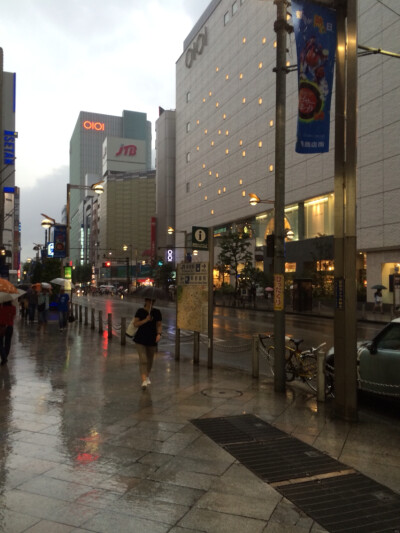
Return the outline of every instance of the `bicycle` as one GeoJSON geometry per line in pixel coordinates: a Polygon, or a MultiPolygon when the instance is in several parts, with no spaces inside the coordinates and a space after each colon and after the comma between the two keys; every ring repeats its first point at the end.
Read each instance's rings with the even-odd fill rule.
{"type": "MultiPolygon", "coordinates": [[[[285,377],[286,381],[290,382],[297,378],[306,383],[314,392],[317,391],[317,353],[322,347],[326,345],[326,341],[317,346],[301,351],[299,347],[304,339],[295,339],[289,336],[285,336],[285,377]]],[[[273,334],[267,334],[263,335],[259,334],[260,345],[262,348],[262,352],[267,361],[273,376],[274,370],[275,348],[272,343],[273,334]]]]}

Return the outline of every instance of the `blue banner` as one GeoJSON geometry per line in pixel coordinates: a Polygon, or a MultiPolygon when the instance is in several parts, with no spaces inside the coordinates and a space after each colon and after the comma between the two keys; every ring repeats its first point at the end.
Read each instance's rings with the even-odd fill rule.
{"type": "Polygon", "coordinates": [[[314,153],[329,152],[330,109],[333,81],[336,44],[336,12],[332,9],[303,0],[292,0],[293,23],[296,41],[298,64],[298,119],[296,153],[314,153]]]}
{"type": "Polygon", "coordinates": [[[66,258],[66,225],[55,225],[54,228],[54,242],[53,240],[54,246],[54,258],[66,258]]]}

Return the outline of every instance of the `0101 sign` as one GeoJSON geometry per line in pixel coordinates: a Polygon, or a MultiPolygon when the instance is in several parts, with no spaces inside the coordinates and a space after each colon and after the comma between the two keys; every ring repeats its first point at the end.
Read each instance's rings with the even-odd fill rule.
{"type": "Polygon", "coordinates": [[[88,120],[85,120],[83,123],[83,128],[87,130],[104,131],[105,131],[105,124],[100,122],[96,122],[88,120]]]}

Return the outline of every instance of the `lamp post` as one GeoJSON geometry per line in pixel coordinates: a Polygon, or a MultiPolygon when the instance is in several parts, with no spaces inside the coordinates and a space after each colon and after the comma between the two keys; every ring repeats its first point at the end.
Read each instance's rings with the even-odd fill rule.
{"type": "Polygon", "coordinates": [[[67,183],[67,205],[66,209],[67,221],[67,239],[66,252],[66,256],[69,257],[70,247],[70,195],[72,189],[85,190],[90,190],[94,192],[99,195],[104,192],[103,182],[102,180],[95,183],[90,186],[81,185],[77,185],[69,183],[67,183]]]}
{"type": "MultiPolygon", "coordinates": [[[[132,244],[124,244],[122,248],[123,248],[124,252],[128,250],[128,247],[130,249],[129,258],[127,258],[128,262],[127,280],[128,284],[128,292],[131,283],[130,274],[132,260],[132,256],[133,248],[132,244]]],[[[135,248],[135,286],[137,289],[138,283],[138,250],[139,249],[135,248]]]]}
{"type": "Polygon", "coordinates": [[[187,231],[185,230],[177,230],[170,226],[169,225],[167,232],[170,235],[172,235],[176,233],[180,233],[184,234],[184,262],[186,262],[187,255],[187,251],[186,247],[187,245],[187,231]]]}

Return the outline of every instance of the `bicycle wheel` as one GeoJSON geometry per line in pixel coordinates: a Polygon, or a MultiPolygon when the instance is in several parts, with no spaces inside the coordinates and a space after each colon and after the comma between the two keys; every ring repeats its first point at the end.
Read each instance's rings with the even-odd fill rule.
{"type": "Polygon", "coordinates": [[[302,355],[300,360],[301,364],[301,369],[300,367],[299,375],[308,385],[313,391],[317,391],[317,359],[315,355],[309,354],[302,355]]]}
{"type": "MultiPolygon", "coordinates": [[[[285,380],[289,382],[293,381],[297,373],[296,370],[291,361],[291,353],[286,354],[285,366],[285,380]]],[[[267,359],[269,364],[272,375],[274,376],[275,349],[272,345],[268,351],[267,359]]]]}

